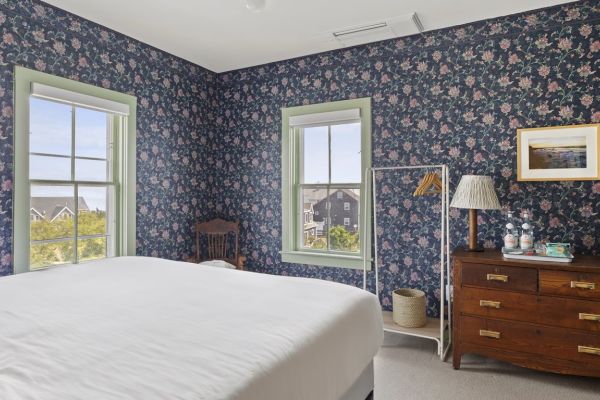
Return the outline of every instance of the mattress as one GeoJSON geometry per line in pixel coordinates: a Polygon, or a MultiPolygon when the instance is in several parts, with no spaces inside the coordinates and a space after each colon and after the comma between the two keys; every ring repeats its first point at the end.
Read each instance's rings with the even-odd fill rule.
{"type": "Polygon", "coordinates": [[[369,364],[380,346],[383,338],[380,307],[376,296],[353,287],[321,280],[276,276],[142,257],[122,257],[0,278],[0,400],[137,399],[242,399],[247,400],[340,399],[369,364]]]}

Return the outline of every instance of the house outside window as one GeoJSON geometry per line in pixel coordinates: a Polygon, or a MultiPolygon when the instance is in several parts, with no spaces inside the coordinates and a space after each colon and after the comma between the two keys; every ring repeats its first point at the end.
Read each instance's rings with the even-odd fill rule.
{"type": "Polygon", "coordinates": [[[287,262],[355,268],[363,268],[365,260],[370,261],[370,218],[362,220],[361,216],[370,214],[370,204],[364,174],[370,163],[371,110],[369,98],[282,109],[283,161],[282,200],[283,205],[282,260],[287,262]],[[305,233],[309,224],[304,215],[310,204],[312,208],[312,221],[316,225],[314,237],[305,233]]]}
{"type": "Polygon", "coordinates": [[[136,99],[131,96],[16,66],[15,71],[15,250],[15,274],[59,264],[80,262],[119,255],[135,255],[135,125],[136,99]]]}

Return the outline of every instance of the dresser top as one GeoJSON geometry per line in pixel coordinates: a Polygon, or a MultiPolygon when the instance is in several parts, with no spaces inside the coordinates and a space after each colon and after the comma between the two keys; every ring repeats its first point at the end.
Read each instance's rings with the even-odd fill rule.
{"type": "Polygon", "coordinates": [[[470,262],[474,263],[498,265],[517,266],[535,268],[543,267],[545,269],[566,270],[588,272],[600,272],[600,256],[575,255],[574,261],[570,263],[550,262],[511,259],[505,259],[500,251],[488,249],[482,252],[468,252],[462,249],[458,249],[453,252],[454,258],[464,262],[470,262]]]}

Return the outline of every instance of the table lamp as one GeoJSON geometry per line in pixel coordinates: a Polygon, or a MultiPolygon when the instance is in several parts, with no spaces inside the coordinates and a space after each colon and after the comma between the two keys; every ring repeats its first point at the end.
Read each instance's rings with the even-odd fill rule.
{"type": "Polygon", "coordinates": [[[494,188],[492,178],[488,176],[470,175],[463,175],[457,187],[450,206],[456,208],[460,208],[469,209],[469,241],[466,250],[472,252],[479,251],[483,251],[483,248],[477,246],[477,210],[500,209],[501,207],[494,188]]]}

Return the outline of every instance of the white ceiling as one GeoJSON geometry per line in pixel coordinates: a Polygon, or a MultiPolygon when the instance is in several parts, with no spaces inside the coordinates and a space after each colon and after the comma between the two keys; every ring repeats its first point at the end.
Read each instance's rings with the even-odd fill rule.
{"type": "Polygon", "coordinates": [[[245,0],[44,0],[48,3],[69,11],[216,72],[220,72],[272,62],[320,52],[338,47],[334,42],[325,43],[318,38],[322,34],[343,28],[362,25],[388,18],[416,12],[427,31],[569,2],[562,0],[343,0],[266,0],[266,8],[258,13],[245,8],[245,0]]]}

